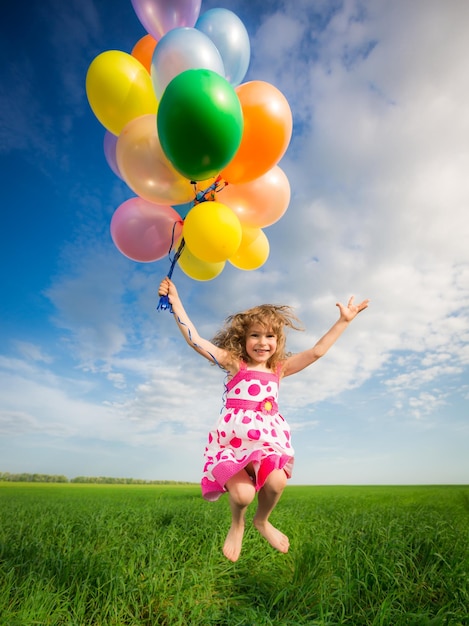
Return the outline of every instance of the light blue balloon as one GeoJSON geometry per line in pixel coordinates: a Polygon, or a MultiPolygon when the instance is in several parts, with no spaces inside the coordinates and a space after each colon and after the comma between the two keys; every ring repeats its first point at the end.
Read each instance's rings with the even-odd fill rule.
{"type": "Polygon", "coordinates": [[[191,69],[205,69],[213,71],[225,78],[225,70],[221,55],[213,41],[203,32],[194,28],[182,27],[172,29],[160,39],[153,54],[151,66],[151,78],[156,96],[159,101],[164,91],[173,78],[185,71],[191,69]]]}
{"type": "Polygon", "coordinates": [[[217,48],[223,61],[225,72],[225,78],[234,86],[239,85],[243,80],[248,69],[250,58],[250,43],[247,31],[243,23],[237,15],[228,9],[220,8],[215,8],[209,10],[200,16],[194,27],[204,33],[211,39],[217,48]]]}

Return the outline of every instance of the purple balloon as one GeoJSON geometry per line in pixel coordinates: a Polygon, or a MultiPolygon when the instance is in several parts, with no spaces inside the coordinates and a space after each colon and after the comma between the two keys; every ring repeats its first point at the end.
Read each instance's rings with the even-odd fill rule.
{"type": "Polygon", "coordinates": [[[118,137],[113,134],[109,131],[106,131],[103,142],[104,154],[107,162],[114,174],[123,180],[120,170],[117,163],[116,156],[116,146],[118,137]]]}
{"type": "Polygon", "coordinates": [[[138,18],[148,33],[158,40],[169,31],[178,27],[193,27],[197,20],[200,12],[201,4],[201,0],[131,0],[133,7],[138,18]]]}

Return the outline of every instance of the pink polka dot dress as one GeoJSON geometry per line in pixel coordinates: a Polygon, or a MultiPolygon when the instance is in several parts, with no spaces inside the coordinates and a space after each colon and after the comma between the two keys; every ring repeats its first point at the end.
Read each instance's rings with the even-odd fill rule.
{"type": "Polygon", "coordinates": [[[284,469],[287,477],[291,477],[294,459],[294,453],[290,439],[290,428],[278,411],[279,372],[263,372],[247,369],[246,364],[242,362],[239,372],[227,383],[227,392],[225,406],[214,430],[209,433],[207,445],[204,452],[205,464],[201,484],[203,497],[209,501],[216,501],[226,490],[225,483],[251,462],[255,472],[255,490],[261,489],[270,473],[275,469],[284,469]]]}

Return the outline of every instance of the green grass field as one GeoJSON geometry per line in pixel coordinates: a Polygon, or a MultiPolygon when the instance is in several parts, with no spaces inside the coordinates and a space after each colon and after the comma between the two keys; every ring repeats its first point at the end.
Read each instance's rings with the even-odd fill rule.
{"type": "Polygon", "coordinates": [[[276,553],[249,524],[240,560],[234,564],[224,559],[221,548],[230,520],[227,498],[213,504],[202,501],[198,486],[127,486],[0,483],[0,626],[66,625],[89,626],[217,625],[221,626],[366,625],[469,625],[469,486],[375,487],[288,487],[271,519],[290,538],[291,548],[287,555],[276,553]]]}

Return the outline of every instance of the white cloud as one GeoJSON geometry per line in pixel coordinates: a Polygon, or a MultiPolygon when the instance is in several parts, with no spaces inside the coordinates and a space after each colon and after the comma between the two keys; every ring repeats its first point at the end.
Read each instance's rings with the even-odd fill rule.
{"type": "Polygon", "coordinates": [[[29,342],[21,341],[15,341],[16,348],[21,355],[26,358],[37,362],[50,363],[53,361],[53,357],[48,354],[44,352],[42,348],[36,345],[29,342]]]}
{"type": "MultiPolygon", "coordinates": [[[[366,406],[370,422],[385,430],[397,414],[403,436],[413,437],[414,423],[467,440],[467,430],[454,434],[461,424],[453,417],[442,423],[442,412],[461,411],[468,389],[462,385],[469,360],[469,230],[468,137],[469,126],[467,66],[469,5],[463,2],[347,2],[334,6],[303,1],[261,7],[266,13],[250,40],[254,53],[249,76],[274,83],[288,98],[294,115],[295,134],[282,164],[292,184],[292,202],[283,219],[265,231],[271,243],[271,256],[264,269],[245,273],[228,266],[220,277],[209,283],[195,283],[176,270],[175,276],[187,306],[202,335],[212,337],[226,315],[261,301],[294,305],[306,331],[289,335],[290,348],[295,351],[315,342],[337,318],[336,302],[371,297],[371,304],[324,359],[300,375],[282,382],[282,401],[296,429],[308,438],[299,447],[326,435],[320,411],[334,410],[352,398],[357,428],[363,425],[361,413],[366,406]]],[[[109,212],[90,185],[76,201],[76,210],[86,219],[64,251],[63,271],[46,292],[55,308],[56,347],[18,340],[19,357],[2,361],[9,387],[3,394],[4,428],[46,432],[72,438],[84,433],[91,438],[167,450],[175,468],[180,449],[187,451],[187,465],[195,468],[203,441],[221,406],[222,374],[189,352],[168,312],[156,312],[158,283],[169,267],[167,260],[140,267],[111,250],[111,242],[96,244],[108,229],[109,212]],[[58,371],[66,360],[66,373],[58,371]]],[[[326,444],[324,454],[332,464],[331,476],[363,481],[377,463],[392,468],[403,480],[397,444],[377,454],[372,439],[364,440],[358,454],[339,444],[333,455],[326,444]]],[[[412,477],[425,479],[424,469],[412,472],[410,449],[401,463],[412,477]]],[[[114,187],[107,196],[120,203],[122,189],[114,187]]],[[[68,85],[69,102],[76,102],[76,82],[68,85]]],[[[421,448],[415,453],[425,467],[429,465],[421,448]]],[[[86,20],[98,28],[97,18],[91,13],[86,20]]],[[[377,474],[391,481],[392,469],[377,474]]],[[[469,477],[469,468],[463,463],[457,467],[469,477]]],[[[314,461],[324,473],[327,461],[314,461]]],[[[333,428],[340,431],[343,413],[333,428]]],[[[441,458],[452,460],[446,448],[441,458]]]]}

